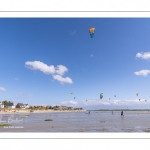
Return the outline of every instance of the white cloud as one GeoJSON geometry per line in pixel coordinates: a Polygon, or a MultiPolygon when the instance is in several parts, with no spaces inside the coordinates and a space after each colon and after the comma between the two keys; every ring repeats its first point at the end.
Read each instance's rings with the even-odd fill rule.
{"type": "Polygon", "coordinates": [[[147,76],[150,72],[150,70],[140,70],[142,71],[134,72],[134,73],[139,76],[141,75],[142,76],[147,76]]]}
{"type": "Polygon", "coordinates": [[[92,100],[84,101],[86,100],[76,101],[71,100],[69,101],[64,101],[60,103],[60,105],[71,106],[78,108],[82,108],[81,107],[85,109],[87,108],[89,109],[93,108],[94,109],[101,109],[101,108],[103,109],[104,107],[110,109],[127,108],[131,109],[138,108],[136,109],[149,108],[150,106],[150,100],[145,101],[145,99],[140,99],[140,102],[138,99],[130,100],[108,100],[102,99],[104,100],[92,100]]]}
{"type": "Polygon", "coordinates": [[[71,78],[67,77],[64,78],[60,75],[53,75],[53,78],[56,80],[60,81],[62,83],[68,83],[72,84],[73,82],[71,78]]]}
{"type": "Polygon", "coordinates": [[[62,75],[69,70],[64,66],[62,65],[57,65],[56,70],[55,72],[60,75],[62,75]]]}
{"type": "MultiPolygon", "coordinates": [[[[83,101],[79,103],[82,105],[87,105],[85,106],[90,105],[109,105],[113,104],[113,101],[111,100],[89,100],[87,101],[83,101]]],[[[115,103],[118,104],[118,103],[119,102],[115,103]]]]}
{"type": "Polygon", "coordinates": [[[91,54],[90,57],[93,57],[95,55],[91,54]]]}
{"type": "Polygon", "coordinates": [[[53,65],[47,66],[49,65],[42,63],[44,62],[36,61],[32,61],[34,62],[28,61],[24,63],[26,64],[25,65],[31,69],[35,70],[39,70],[46,74],[54,74],[55,73],[55,69],[53,65]]]}
{"type": "Polygon", "coordinates": [[[119,108],[131,108],[129,109],[136,108],[146,108],[150,107],[150,100],[145,101],[145,99],[141,99],[140,102],[137,98],[136,100],[92,100],[84,101],[86,100],[80,101],[71,101],[73,100],[68,101],[64,101],[59,104],[61,104],[67,106],[71,106],[81,108],[79,107],[86,108],[96,108],[94,109],[101,108],[105,108],[103,107],[111,109],[114,108],[114,109],[119,108]]]}
{"type": "Polygon", "coordinates": [[[144,59],[150,59],[150,52],[140,53],[140,52],[136,54],[136,57],[144,59]]]}
{"type": "Polygon", "coordinates": [[[6,89],[4,87],[0,87],[0,91],[6,91],[6,89]]]}
{"type": "Polygon", "coordinates": [[[81,101],[77,103],[81,105],[82,106],[86,106],[84,105],[88,106],[87,105],[91,106],[95,106],[93,105],[98,106],[99,105],[100,106],[104,105],[115,106],[121,105],[124,106],[122,105],[127,106],[136,106],[137,105],[138,106],[140,104],[145,104],[150,103],[150,101],[145,102],[145,99],[141,99],[140,101],[136,99],[137,100],[95,100],[81,101]]]}
{"type": "Polygon", "coordinates": [[[19,78],[15,78],[15,80],[19,80],[19,78]]]}
{"type": "Polygon", "coordinates": [[[29,96],[32,96],[32,94],[29,94],[29,96]]]}
{"type": "Polygon", "coordinates": [[[75,101],[69,100],[71,101],[64,101],[59,104],[66,105],[75,105],[79,104],[75,101]]]}
{"type": "Polygon", "coordinates": [[[28,67],[33,70],[39,70],[46,74],[50,74],[54,76],[52,77],[56,80],[61,82],[62,83],[71,83],[69,84],[73,83],[71,78],[67,77],[63,77],[61,76],[65,74],[64,73],[68,71],[67,67],[66,67],[62,65],[57,65],[57,67],[52,66],[54,65],[47,66],[49,65],[42,63],[44,62],[36,61],[28,61],[26,62],[25,63],[26,67],[28,67]]]}
{"type": "Polygon", "coordinates": [[[78,103],[74,101],[69,101],[70,104],[76,105],[78,103]]]}

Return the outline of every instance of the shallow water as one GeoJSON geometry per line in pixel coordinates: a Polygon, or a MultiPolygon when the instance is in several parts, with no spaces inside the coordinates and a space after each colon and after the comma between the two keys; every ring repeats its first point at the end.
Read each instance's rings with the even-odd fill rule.
{"type": "Polygon", "coordinates": [[[85,113],[86,112],[64,112],[58,113],[60,112],[52,113],[32,113],[28,114],[31,116],[24,116],[27,114],[0,114],[0,123],[8,123],[12,125],[13,126],[5,127],[0,127],[0,132],[150,132],[150,112],[142,113],[144,112],[138,113],[140,112],[124,112],[124,117],[122,118],[121,119],[120,112],[114,112],[113,114],[110,112],[101,112],[91,111],[90,115],[85,113]],[[52,119],[53,121],[48,122],[44,121],[46,119],[52,119]]]}

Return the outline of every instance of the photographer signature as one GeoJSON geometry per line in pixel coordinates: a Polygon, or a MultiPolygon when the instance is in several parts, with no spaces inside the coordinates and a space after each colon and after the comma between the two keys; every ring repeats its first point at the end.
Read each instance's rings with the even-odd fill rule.
{"type": "Polygon", "coordinates": [[[0,122],[3,123],[5,122],[6,124],[6,122],[11,123],[16,123],[23,122],[23,118],[21,119],[15,118],[17,119],[8,118],[8,120],[4,120],[1,118],[0,117],[0,122]]]}
{"type": "Polygon", "coordinates": [[[8,121],[8,123],[14,123],[23,122],[23,118],[19,120],[18,118],[14,119],[9,118],[8,121]]]}

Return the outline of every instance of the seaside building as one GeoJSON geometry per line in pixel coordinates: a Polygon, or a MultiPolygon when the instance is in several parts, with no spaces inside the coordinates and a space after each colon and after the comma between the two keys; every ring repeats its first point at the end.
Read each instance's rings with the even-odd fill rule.
{"type": "Polygon", "coordinates": [[[0,103],[0,109],[5,107],[4,106],[4,105],[1,101],[0,103]]]}
{"type": "Polygon", "coordinates": [[[29,105],[28,104],[18,103],[16,106],[16,108],[20,108],[24,109],[29,108],[29,105]]]}
{"type": "Polygon", "coordinates": [[[67,106],[59,106],[58,109],[61,110],[68,110],[67,106]]]}
{"type": "Polygon", "coordinates": [[[4,106],[6,108],[15,108],[15,107],[14,103],[9,103],[4,106]]]}
{"type": "Polygon", "coordinates": [[[25,109],[26,108],[27,108],[31,107],[27,104],[24,104],[25,109]]]}
{"type": "Polygon", "coordinates": [[[73,108],[76,110],[83,110],[83,108],[73,108]]]}
{"type": "Polygon", "coordinates": [[[72,107],[67,107],[69,111],[70,110],[74,110],[74,108],[72,107]]]}

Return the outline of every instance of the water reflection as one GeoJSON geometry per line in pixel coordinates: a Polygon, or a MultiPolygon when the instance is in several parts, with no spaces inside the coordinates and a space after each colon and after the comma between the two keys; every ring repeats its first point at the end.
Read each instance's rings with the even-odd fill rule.
{"type": "Polygon", "coordinates": [[[72,112],[66,112],[63,113],[38,113],[22,114],[16,113],[18,114],[12,114],[8,115],[2,114],[0,116],[0,121],[5,121],[9,122],[12,126],[16,126],[20,125],[24,128],[7,128],[0,127],[0,132],[150,132],[149,124],[150,120],[149,114],[147,113],[140,113],[140,116],[135,113],[131,112],[131,113],[124,112],[125,117],[121,119],[120,112],[114,112],[112,116],[112,112],[92,112],[89,114],[84,113],[86,112],[80,112],[76,113],[72,112]],[[51,119],[54,121],[43,121],[46,119],[51,119]]]}

